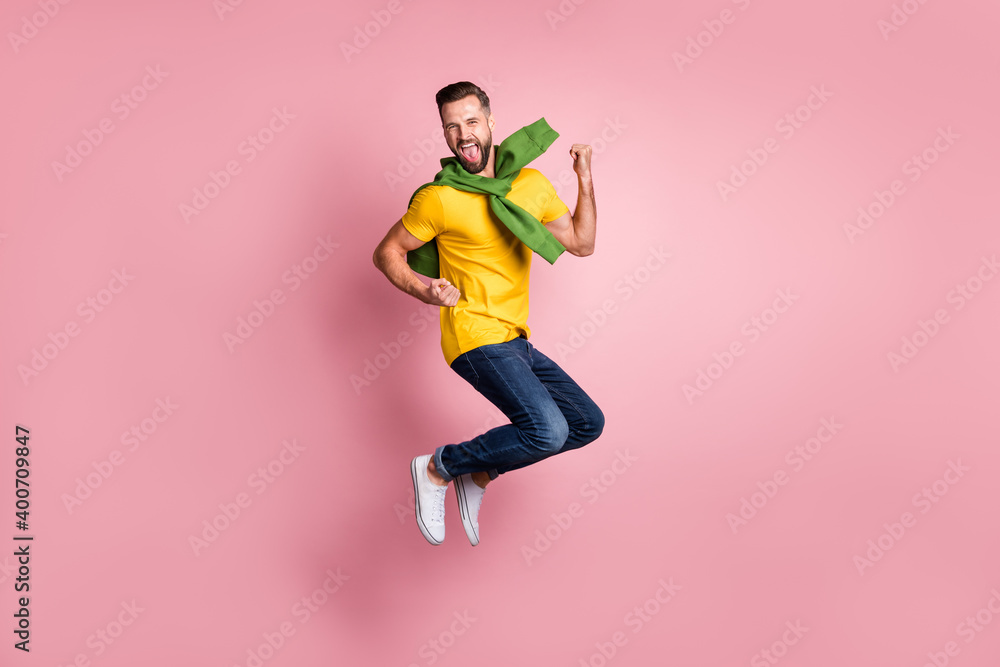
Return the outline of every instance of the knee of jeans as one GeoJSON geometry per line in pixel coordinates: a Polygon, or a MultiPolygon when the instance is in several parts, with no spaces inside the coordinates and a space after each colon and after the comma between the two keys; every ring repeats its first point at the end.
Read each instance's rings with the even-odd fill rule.
{"type": "Polygon", "coordinates": [[[525,438],[530,446],[536,449],[543,454],[555,454],[566,444],[566,440],[569,436],[569,425],[561,412],[555,410],[542,416],[542,421],[537,425],[523,431],[525,438]]]}
{"type": "Polygon", "coordinates": [[[550,454],[560,451],[564,445],[569,435],[569,427],[567,421],[561,412],[557,412],[547,418],[544,426],[534,433],[533,442],[535,447],[545,453],[550,454]]]}
{"type": "Polygon", "coordinates": [[[592,441],[597,439],[603,432],[605,424],[605,417],[603,411],[595,404],[591,415],[588,415],[588,421],[587,436],[592,441]]]}

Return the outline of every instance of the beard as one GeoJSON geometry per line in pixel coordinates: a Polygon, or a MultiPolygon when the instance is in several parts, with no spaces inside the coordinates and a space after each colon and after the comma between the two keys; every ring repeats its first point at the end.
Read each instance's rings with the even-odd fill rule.
{"type": "Polygon", "coordinates": [[[492,133],[486,139],[485,147],[476,139],[471,140],[478,145],[480,154],[479,160],[475,163],[471,162],[459,151],[457,146],[467,142],[460,142],[451,150],[463,168],[471,174],[478,174],[484,170],[488,162],[492,149],[492,133]]]}

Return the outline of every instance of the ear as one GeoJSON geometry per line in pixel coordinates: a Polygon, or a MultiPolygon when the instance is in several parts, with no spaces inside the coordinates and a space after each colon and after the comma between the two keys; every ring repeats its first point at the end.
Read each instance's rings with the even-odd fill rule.
{"type": "Polygon", "coordinates": [[[495,124],[494,118],[492,114],[493,113],[491,113],[488,119],[489,127],[491,132],[493,131],[495,124]]]}

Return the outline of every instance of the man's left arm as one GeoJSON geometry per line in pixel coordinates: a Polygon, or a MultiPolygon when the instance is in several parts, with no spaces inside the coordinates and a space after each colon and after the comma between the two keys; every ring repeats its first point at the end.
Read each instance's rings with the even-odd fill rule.
{"type": "Polygon", "coordinates": [[[570,253],[581,257],[590,255],[594,252],[596,236],[596,208],[590,164],[592,153],[592,147],[584,144],[574,144],[569,151],[574,160],[573,168],[578,177],[578,199],[575,211],[572,216],[568,211],[560,217],[546,224],[546,227],[553,235],[570,253]]]}

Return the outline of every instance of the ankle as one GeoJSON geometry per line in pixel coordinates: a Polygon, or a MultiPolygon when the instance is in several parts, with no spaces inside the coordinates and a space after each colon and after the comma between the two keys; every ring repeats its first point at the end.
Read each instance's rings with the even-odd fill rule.
{"type": "Polygon", "coordinates": [[[448,484],[441,475],[437,472],[433,457],[429,460],[427,468],[428,477],[436,486],[447,486],[448,484]]]}
{"type": "Polygon", "coordinates": [[[485,489],[487,485],[491,480],[488,473],[484,472],[477,472],[471,474],[472,481],[481,488],[485,489]]]}

